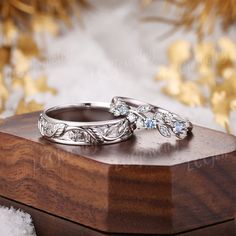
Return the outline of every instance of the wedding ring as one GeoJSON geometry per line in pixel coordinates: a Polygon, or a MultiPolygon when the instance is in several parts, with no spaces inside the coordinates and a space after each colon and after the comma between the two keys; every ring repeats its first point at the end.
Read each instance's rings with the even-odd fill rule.
{"type": "Polygon", "coordinates": [[[109,111],[110,104],[106,103],[79,103],[79,104],[64,106],[59,106],[48,109],[41,113],[39,117],[38,123],[38,127],[40,132],[43,137],[51,141],[63,144],[79,145],[108,144],[120,142],[125,140],[132,136],[135,126],[128,121],[125,117],[118,118],[113,116],[109,111]]]}
{"type": "Polygon", "coordinates": [[[125,97],[114,97],[111,102],[110,108],[110,112],[117,117],[122,116],[126,116],[131,124],[135,124],[137,128],[153,129],[157,129],[162,136],[167,137],[171,137],[171,134],[173,134],[178,138],[182,139],[186,137],[191,131],[193,127],[192,123],[189,120],[182,118],[178,115],[165,109],[152,105],[151,104],[134,99],[125,97]]]}

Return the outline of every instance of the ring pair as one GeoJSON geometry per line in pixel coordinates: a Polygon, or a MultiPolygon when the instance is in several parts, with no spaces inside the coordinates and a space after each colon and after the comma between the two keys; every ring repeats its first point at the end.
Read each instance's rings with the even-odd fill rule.
{"type": "Polygon", "coordinates": [[[170,137],[174,135],[178,138],[182,139],[186,137],[193,127],[190,121],[182,118],[176,114],[164,109],[135,99],[123,97],[114,97],[110,103],[101,103],[97,102],[93,103],[80,103],[72,105],[52,107],[41,113],[38,122],[38,127],[40,132],[43,137],[51,141],[63,144],[80,145],[108,144],[120,142],[126,140],[133,135],[136,128],[141,129],[156,129],[163,137],[170,137]]]}

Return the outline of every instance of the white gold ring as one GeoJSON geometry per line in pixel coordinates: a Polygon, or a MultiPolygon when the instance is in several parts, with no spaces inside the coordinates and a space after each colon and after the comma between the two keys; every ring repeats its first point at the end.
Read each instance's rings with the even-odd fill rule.
{"type": "Polygon", "coordinates": [[[59,106],[48,109],[41,113],[38,122],[38,127],[40,132],[43,137],[51,141],[63,144],[78,145],[110,144],[120,142],[125,140],[132,136],[135,126],[128,121],[125,117],[114,117],[109,111],[110,104],[106,103],[91,103],[82,103],[64,106],[59,106]]]}
{"type": "Polygon", "coordinates": [[[186,137],[191,131],[193,127],[192,123],[188,120],[180,117],[180,116],[165,109],[152,105],[151,104],[134,99],[125,97],[114,97],[111,102],[110,111],[115,116],[119,117],[120,116],[126,116],[128,120],[129,120],[131,124],[135,124],[138,128],[153,129],[157,129],[162,136],[167,137],[171,137],[171,134],[173,134],[178,138],[182,139],[186,137]]]}

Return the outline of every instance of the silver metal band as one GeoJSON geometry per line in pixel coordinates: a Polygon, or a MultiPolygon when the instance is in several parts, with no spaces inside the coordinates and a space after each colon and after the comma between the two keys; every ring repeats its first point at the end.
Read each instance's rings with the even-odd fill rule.
{"type": "Polygon", "coordinates": [[[125,117],[118,118],[113,116],[109,111],[110,103],[87,103],[82,103],[71,105],[63,106],[59,106],[48,109],[41,113],[38,122],[38,127],[40,132],[42,136],[51,141],[63,144],[78,145],[110,144],[120,142],[125,140],[132,136],[135,126],[128,121],[125,117]]]}
{"type": "Polygon", "coordinates": [[[178,138],[182,139],[186,137],[188,133],[190,133],[193,127],[192,123],[188,120],[180,117],[180,116],[165,109],[152,105],[151,104],[134,99],[125,97],[114,97],[111,102],[110,111],[115,116],[119,117],[120,116],[126,116],[129,121],[137,126],[137,128],[157,129],[162,136],[167,137],[171,137],[171,134],[174,134],[178,138]]]}

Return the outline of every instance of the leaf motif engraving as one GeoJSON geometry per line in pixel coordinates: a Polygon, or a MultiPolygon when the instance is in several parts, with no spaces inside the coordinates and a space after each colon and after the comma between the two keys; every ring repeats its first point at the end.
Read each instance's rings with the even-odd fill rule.
{"type": "Polygon", "coordinates": [[[50,122],[42,116],[40,116],[38,124],[39,129],[42,135],[51,138],[57,138],[63,140],[73,141],[75,143],[99,144],[109,141],[113,141],[119,139],[125,135],[133,132],[133,128],[129,127],[129,123],[127,119],[123,119],[123,120],[117,123],[112,125],[96,126],[88,128],[89,127],[73,127],[63,123],[54,123],[50,122]]]}
{"type": "Polygon", "coordinates": [[[128,121],[127,120],[123,120],[125,121],[120,122],[118,126],[118,133],[119,135],[123,135],[124,133],[127,129],[128,125],[128,121]]]}
{"type": "Polygon", "coordinates": [[[65,130],[67,126],[66,124],[61,123],[59,124],[55,124],[54,126],[54,130],[53,137],[58,137],[62,136],[65,132],[65,130]]]}
{"type": "Polygon", "coordinates": [[[90,128],[85,130],[90,137],[89,138],[91,143],[102,143],[104,142],[104,138],[102,134],[95,128],[90,128]]]}
{"type": "Polygon", "coordinates": [[[44,128],[46,124],[46,120],[44,119],[42,114],[40,114],[38,122],[38,128],[42,136],[43,134],[44,136],[45,131],[44,133],[44,128]]]}
{"type": "Polygon", "coordinates": [[[158,124],[158,126],[157,127],[161,135],[165,137],[171,137],[171,133],[168,127],[162,124],[158,124]]]}
{"type": "Polygon", "coordinates": [[[107,125],[106,129],[104,131],[104,137],[113,137],[115,133],[115,137],[117,135],[116,132],[117,128],[116,130],[114,125],[107,125]]]}

